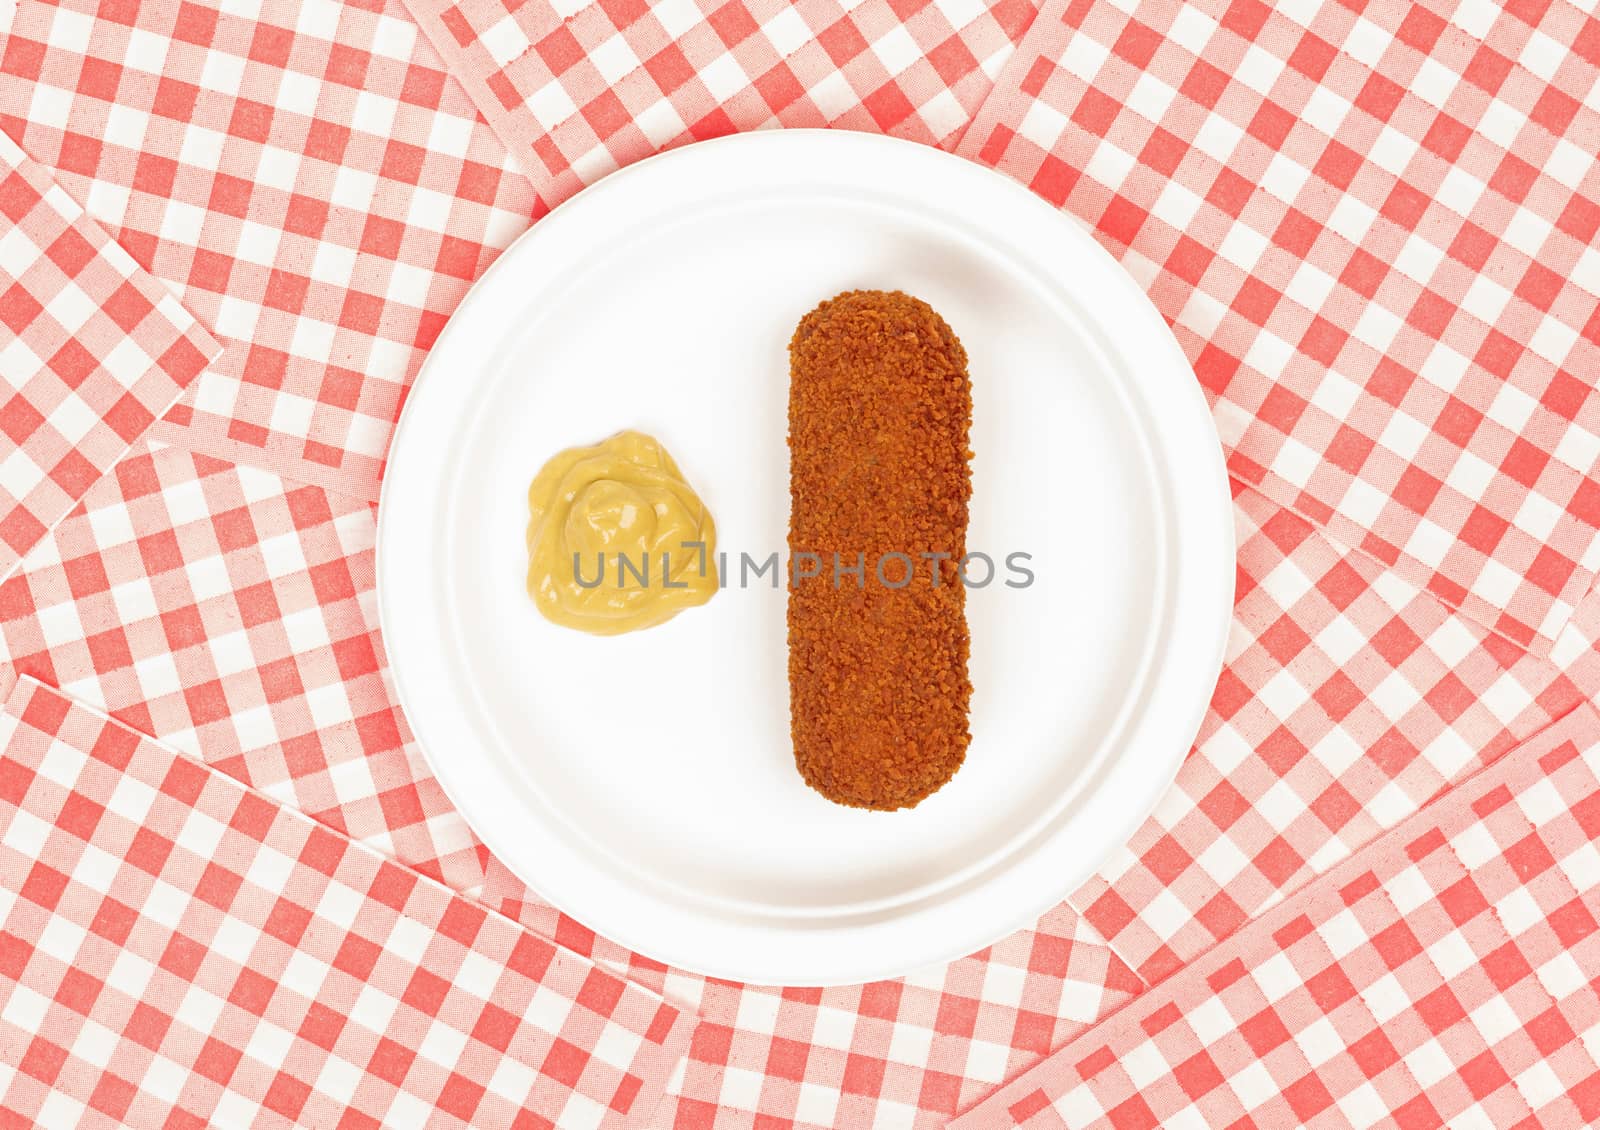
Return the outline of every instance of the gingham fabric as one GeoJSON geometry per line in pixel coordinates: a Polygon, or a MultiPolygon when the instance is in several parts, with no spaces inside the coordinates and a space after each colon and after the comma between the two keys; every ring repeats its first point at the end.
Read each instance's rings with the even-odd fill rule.
{"type": "Polygon", "coordinates": [[[156,277],[165,281],[228,348],[171,416],[165,435],[214,455],[257,464],[359,497],[376,500],[380,468],[407,383],[468,284],[540,208],[537,198],[398,3],[277,0],[261,5],[103,3],[81,0],[59,5],[23,0],[10,27],[0,27],[0,126],[59,176],[62,185],[156,277]]]}
{"type": "Polygon", "coordinates": [[[9,137],[0,132],[0,576],[4,576],[179,395],[220,348],[181,305],[93,223],[42,167],[31,161],[9,137]]]}
{"type": "Polygon", "coordinates": [[[1142,985],[1069,908],[1061,907],[1038,924],[970,957],[892,981],[828,990],[708,986],[682,1080],[672,1088],[670,1114],[657,1125],[683,1130],[774,1125],[812,1127],[938,1127],[1091,1022],[1125,1003],[1142,985]]]}
{"type": "Polygon", "coordinates": [[[1111,1012],[1144,988],[1143,984],[1069,906],[1057,907],[1034,926],[960,961],[924,969],[902,979],[840,988],[816,989],[751,987],[697,977],[642,959],[536,902],[503,866],[491,858],[483,898],[532,929],[627,975],[701,1016],[685,1066],[668,1092],[672,1105],[655,1122],[684,1130],[768,1125],[937,1127],[1086,1026],[1111,1012]]]}
{"type": "Polygon", "coordinates": [[[369,504],[176,448],[136,450],[86,495],[83,512],[71,515],[0,589],[0,634],[10,671],[45,681],[311,815],[319,821],[464,891],[482,884],[484,866],[475,840],[424,767],[395,704],[376,624],[373,590],[374,513],[369,504]]]}
{"type": "Polygon", "coordinates": [[[1241,486],[1235,505],[1238,562],[1235,622],[1222,675],[1193,751],[1150,819],[1071,901],[1146,980],[1158,980],[1232,932],[1256,913],[1416,810],[1435,793],[1580,703],[1580,677],[1594,687],[1591,658],[1580,652],[1568,672],[1519,650],[1367,558],[1339,547],[1304,519],[1241,486]]]}
{"type": "Polygon", "coordinates": [[[892,983],[822,992],[747,989],[671,970],[607,942],[534,899],[506,869],[484,853],[423,765],[392,697],[372,599],[373,510],[367,504],[176,448],[139,448],[85,496],[83,512],[69,517],[0,590],[0,637],[15,673],[52,683],[309,815],[321,823],[487,902],[541,934],[703,1014],[710,1027],[696,1038],[661,1125],[726,1126],[757,1114],[846,1127],[858,1118],[936,1126],[1143,987],[1141,981],[1069,907],[973,958],[892,983]]]}
{"type": "Polygon", "coordinates": [[[1576,705],[1593,681],[1593,650],[1574,656],[1566,673],[1526,655],[1360,556],[1342,552],[1304,520],[1245,488],[1239,494],[1240,595],[1230,659],[1201,742],[1156,818],[1075,902],[1089,921],[1066,908],[979,955],[890,984],[821,992],[748,990],[671,971],[606,942],[538,902],[482,851],[422,765],[392,698],[372,603],[372,507],[262,472],[167,448],[135,453],[85,496],[85,512],[68,518],[0,590],[0,638],[17,669],[57,684],[386,853],[481,896],[534,930],[702,1013],[713,1027],[696,1043],[674,1095],[676,1125],[743,1125],[758,1115],[848,1127],[871,1112],[935,1126],[1144,987],[1100,937],[1100,932],[1153,981],[1413,810],[1444,784],[1576,705]]]}
{"type": "Polygon", "coordinates": [[[50,1126],[475,1125],[577,1128],[644,1124],[688,1035],[688,1019],[662,1000],[288,810],[31,680],[20,680],[0,716],[0,916],[0,1108],[6,1117],[50,1126]]]}
{"type": "Polygon", "coordinates": [[[1579,1127],[1600,1122],[1600,714],[1587,705],[1393,830],[1376,844],[1088,1032],[951,1124],[961,1129],[1009,1125],[1090,1127],[1323,1126],[1579,1127]]]}
{"type": "MultiPolygon", "coordinates": [[[[1592,109],[1567,105],[1593,86],[1594,25],[1564,5],[1430,8],[1190,5],[1152,37],[1104,4],[1048,4],[964,137],[962,123],[1028,23],[1028,9],[940,3],[653,5],[416,5],[464,90],[398,4],[44,5],[28,0],[0,47],[0,121],[231,346],[155,434],[165,444],[137,448],[0,588],[0,627],[11,669],[59,685],[396,860],[488,901],[529,929],[702,1017],[653,1126],[939,1126],[1106,1015],[1130,1016],[1214,945],[1242,946],[1247,924],[1323,898],[1328,871],[1388,850],[1379,838],[1430,798],[1600,692],[1600,595],[1591,591],[1593,526],[1580,473],[1593,469],[1591,252],[1582,246],[1594,195],[1588,145],[1592,109]],[[1226,673],[1178,786],[1125,852],[1041,923],[968,958],[892,982],[827,991],[758,989],[694,977],[629,953],[538,902],[476,842],[422,766],[393,698],[372,607],[372,507],[383,449],[403,387],[465,285],[530,218],[606,169],[666,144],[736,128],[828,122],[963,146],[1094,224],[1175,323],[1219,410],[1239,483],[1240,597],[1226,673]],[[1413,73],[1466,133],[1445,160],[1412,93],[1376,114],[1413,73]],[[1522,153],[1549,158],[1512,207],[1522,153]],[[1393,184],[1394,134],[1422,142],[1393,184]],[[1266,160],[1258,143],[1282,125],[1271,104],[1295,117],[1266,160]],[[1261,186],[1249,194],[1220,170],[1217,153],[1261,186]],[[1339,340],[1321,322],[1347,334],[1324,374],[1306,366],[1339,340]],[[1377,348],[1368,317],[1403,323],[1377,348]],[[1513,160],[1504,104],[1524,116],[1513,160]],[[1308,406],[1265,395],[1267,374],[1308,406]],[[1460,177],[1489,182],[1468,205],[1460,177]],[[1555,287],[1531,262],[1561,264],[1555,287]],[[1163,130],[1131,142],[1142,116],[1163,130]],[[1329,97],[1353,104],[1335,125],[1329,97]],[[1461,79],[1442,96],[1440,67],[1461,79]]],[[[1379,1096],[1472,1118],[1482,1049],[1453,1034],[1384,1078],[1379,1096]]],[[[1556,1093],[1519,1043],[1496,1052],[1530,1110],[1570,1120],[1593,1068],[1580,1040],[1550,1059],[1556,1093]]],[[[984,1105],[974,1119],[1056,1125],[1065,1115],[1046,1097],[984,1105]]],[[[1529,961],[1566,928],[1556,901],[1522,929],[1529,961]]],[[[1371,1110],[1370,1094],[1339,1092],[1352,1110],[1371,1110]]]]}
{"type": "Polygon", "coordinates": [[[1580,603],[1574,617],[1563,630],[1552,650],[1551,659],[1563,672],[1574,688],[1591,701],[1600,701],[1600,583],[1580,603]]]}
{"type": "Polygon", "coordinates": [[[733,132],[776,126],[847,128],[886,133],[932,144],[954,145],[1035,15],[1035,0],[868,0],[864,3],[811,0],[793,4],[775,0],[599,0],[595,2],[475,0],[407,0],[414,14],[508,148],[551,204],[621,165],[674,145],[733,132]]]}
{"type": "Polygon", "coordinates": [[[1600,410],[1593,379],[1600,366],[1599,107],[1585,102],[1600,75],[1600,23],[1560,1],[1500,6],[1485,0],[1422,4],[1390,0],[1146,4],[1050,0],[959,149],[1005,171],[1086,222],[1146,287],[1179,336],[1213,405],[1233,473],[1518,643],[1546,653],[1600,566],[1600,485],[1590,476],[1600,455],[1600,410]]]}

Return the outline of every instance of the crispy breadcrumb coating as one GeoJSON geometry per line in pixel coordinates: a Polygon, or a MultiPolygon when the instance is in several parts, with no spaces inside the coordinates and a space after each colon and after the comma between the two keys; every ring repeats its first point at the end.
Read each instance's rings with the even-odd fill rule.
{"type": "MultiPolygon", "coordinates": [[[[957,564],[964,555],[971,482],[969,439],[972,405],[966,353],[951,329],[928,304],[900,292],[851,291],[823,303],[802,319],[790,343],[790,554],[818,554],[821,575],[789,582],[788,629],[792,736],[797,767],[808,784],[836,803],[885,811],[915,805],[949,780],[962,763],[969,743],[969,636],[957,564]],[[875,574],[879,557],[884,554],[909,554],[914,568],[905,587],[885,586],[875,574]],[[864,561],[864,581],[842,572],[835,584],[835,553],[845,569],[864,561]]],[[[883,565],[889,585],[898,584],[907,569],[893,558],[883,565]]]]}

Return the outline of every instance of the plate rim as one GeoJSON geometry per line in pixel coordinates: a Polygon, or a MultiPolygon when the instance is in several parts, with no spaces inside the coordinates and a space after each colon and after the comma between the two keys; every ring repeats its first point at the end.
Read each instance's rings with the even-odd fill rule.
{"type": "MultiPolygon", "coordinates": [[[[1233,609],[1236,552],[1231,493],[1222,448],[1199,382],[1169,327],[1134,278],[1079,222],[997,171],[932,147],[884,136],[825,128],[747,132],[676,148],[626,166],[574,195],[512,241],[463,297],[418,370],[392,435],[380,489],[374,564],[379,625],[397,698],[426,765],[478,838],[542,899],[627,947],[680,969],[749,983],[818,986],[856,983],[903,975],[912,969],[966,955],[1026,926],[1081,885],[1147,819],[1173,781],[1204,717],[1222,667],[1233,609]],[[1144,392],[1125,389],[1147,410],[1138,423],[1160,456],[1175,417],[1195,455],[1209,463],[1206,473],[1184,464],[1184,497],[1170,499],[1175,544],[1168,559],[1185,572],[1194,566],[1183,554],[1202,549],[1199,574],[1209,574],[1215,602],[1208,624],[1195,612],[1194,585],[1173,587],[1173,603],[1191,606],[1183,628],[1192,665],[1204,665],[1205,679],[1195,676],[1178,720],[1165,723],[1172,749],[1140,757],[1139,780],[1123,781],[1123,818],[1103,822],[1116,830],[1102,837],[1108,846],[1086,866],[1069,871],[1072,882],[1046,884],[1043,894],[1017,898],[1008,912],[982,917],[987,925],[954,933],[955,940],[923,947],[910,959],[861,960],[860,933],[885,926],[874,919],[867,926],[807,932],[803,946],[810,958],[823,937],[831,957],[793,975],[782,975],[758,952],[710,960],[677,944],[659,945],[591,906],[575,908],[564,885],[527,873],[511,850],[498,823],[474,818],[485,810],[475,795],[482,787],[457,759],[431,755],[429,737],[446,738],[441,717],[453,713],[445,695],[425,694],[410,680],[397,642],[413,635],[419,617],[394,610],[405,566],[391,500],[411,476],[396,458],[424,410],[428,378],[444,364],[445,350],[500,275],[558,226],[578,222],[594,202],[631,188],[666,166],[725,161],[731,149],[794,149],[827,170],[829,161],[919,163],[999,194],[1025,218],[1009,226],[1051,225],[1086,256],[1145,324],[1137,327],[1186,379],[1160,392],[1189,402],[1182,411],[1150,415],[1144,392]],[[1202,505],[1215,519],[1208,525],[1193,511],[1202,505]]],[[[1149,694],[1130,725],[1134,732],[1153,709],[1172,715],[1171,687],[1162,695],[1149,694]]],[[[1060,829],[1046,828],[1026,850],[1036,855],[1060,829]]],[[[473,734],[474,726],[461,709],[453,732],[473,734]]],[[[1096,331],[1097,347],[1118,354],[1115,340],[1096,331]]],[[[1153,685],[1170,678],[1171,662],[1152,673],[1153,685]]],[[[981,883],[954,900],[959,906],[986,889],[981,883]]],[[[771,943],[782,927],[760,927],[771,943]]],[[[1116,767],[1109,764],[1094,771],[1099,779],[1116,767]]],[[[762,160],[754,151],[740,158],[762,160]]]]}

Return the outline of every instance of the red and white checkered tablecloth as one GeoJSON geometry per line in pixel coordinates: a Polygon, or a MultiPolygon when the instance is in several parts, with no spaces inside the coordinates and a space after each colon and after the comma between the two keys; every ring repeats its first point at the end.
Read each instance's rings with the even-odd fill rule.
{"type": "Polygon", "coordinates": [[[803,1],[759,0],[600,0],[596,3],[406,0],[421,26],[548,203],[556,203],[606,173],[664,148],[738,131],[772,127],[836,127],[886,133],[934,145],[954,146],[1035,15],[1036,0],[929,0],[803,1]]]}
{"type": "Polygon", "coordinates": [[[165,281],[227,348],[168,418],[187,445],[230,460],[266,466],[307,482],[375,501],[382,462],[407,382],[468,285],[543,206],[399,4],[285,0],[241,7],[217,3],[133,4],[79,0],[58,4],[22,0],[9,28],[0,28],[0,127],[57,174],[63,186],[155,277],[165,281]]]}
{"type": "Polygon", "coordinates": [[[831,989],[754,987],[707,979],[659,966],[622,949],[535,901],[503,866],[491,858],[483,899],[531,928],[632,977],[700,1015],[685,1069],[668,1093],[672,1112],[657,1119],[658,1125],[689,1128],[777,1124],[811,1126],[939,1126],[1096,1019],[1113,1011],[1145,987],[1068,905],[1061,905],[1033,925],[972,956],[892,981],[831,989]]]}
{"type": "MultiPolygon", "coordinates": [[[[1558,31],[1578,59],[1557,69],[1470,39],[1483,12],[1463,5],[1452,24],[1422,8],[1390,4],[1266,7],[1246,2],[1168,9],[1158,30],[1108,4],[1054,4],[1041,14],[961,148],[1021,178],[1083,219],[1149,288],[1186,346],[1213,401],[1235,475],[1267,496],[1242,509],[1240,615],[1254,621],[1253,646],[1236,636],[1212,710],[1177,786],[1125,852],[1071,900],[1147,978],[1162,977],[1478,763],[1600,689],[1586,625],[1600,613],[1576,588],[1554,639],[1519,636],[1554,662],[1524,653],[1437,605],[1435,597],[1505,635],[1507,610],[1531,597],[1526,583],[1496,611],[1439,580],[1506,498],[1506,513],[1534,514],[1546,476],[1559,471],[1578,493],[1594,489],[1589,384],[1600,336],[1599,282],[1576,270],[1558,287],[1508,298],[1497,331],[1462,297],[1415,370],[1422,304],[1510,273],[1535,278],[1550,261],[1597,265],[1578,218],[1600,214],[1600,164],[1560,138],[1546,147],[1576,190],[1531,192],[1511,209],[1495,171],[1510,164],[1507,106],[1522,106],[1528,132],[1564,125],[1582,140],[1600,126],[1593,110],[1575,105],[1567,118],[1528,114],[1579,87],[1597,24],[1546,12],[1548,30],[1522,37],[1548,54],[1558,31]],[[1419,441],[1400,450],[1412,479],[1441,434],[1462,440],[1435,472],[1480,476],[1465,506],[1430,488],[1427,497],[1461,519],[1437,568],[1381,548],[1401,528],[1446,530],[1377,470],[1402,433],[1419,441]],[[1383,356],[1344,347],[1309,364],[1303,350],[1284,353],[1270,380],[1250,362],[1296,303],[1327,325],[1399,314],[1383,356]],[[1476,320],[1480,339],[1567,324],[1560,370],[1528,346],[1504,374],[1473,366],[1440,402],[1428,361],[1465,346],[1451,336],[1476,320]],[[1434,152],[1413,144],[1413,162],[1387,170],[1394,130],[1444,129],[1446,120],[1467,123],[1449,175],[1476,178],[1485,188],[1465,215],[1437,190],[1434,152]],[[1508,452],[1538,463],[1538,476],[1485,472],[1497,405],[1532,394],[1508,452]],[[1389,502],[1361,529],[1331,507],[1376,486],[1389,502]],[[1276,473],[1280,449],[1308,455],[1316,477],[1290,483],[1276,473]],[[1550,232],[1541,245],[1524,246],[1527,209],[1542,208],[1550,232]],[[1293,106],[1289,129],[1265,154],[1258,133],[1293,106]],[[1339,216],[1374,211],[1363,242],[1349,240],[1339,216]],[[1435,265],[1407,308],[1403,283],[1423,261],[1435,265]],[[1240,239],[1261,253],[1242,270],[1227,250],[1240,239]],[[1392,87],[1405,95],[1380,115],[1372,92],[1392,87]],[[1316,303],[1298,302],[1312,275],[1329,280],[1316,303]],[[1417,104],[1416,75],[1446,109],[1417,104]],[[1546,294],[1550,307],[1530,323],[1529,294],[1546,294]],[[1345,105],[1334,126],[1307,106],[1345,105]],[[1394,609],[1411,605],[1421,622],[1395,625],[1394,609]],[[1342,466],[1341,492],[1324,491],[1342,466]],[[1303,401],[1281,417],[1270,405],[1303,401]],[[1474,239],[1484,258],[1462,258],[1474,239]],[[1317,414],[1317,396],[1340,411],[1317,414]]],[[[1512,569],[1514,523],[1487,545],[1512,569]]],[[[1536,529],[1552,538],[1572,512],[1536,529]]],[[[1534,557],[1548,559],[1552,545],[1527,544],[1534,557]]]]}
{"type": "Polygon", "coordinates": [[[1600,1120],[1600,716],[1587,704],[1400,825],[1285,904],[1281,904],[950,1124],[953,1130],[1016,1124],[1149,1130],[1159,1126],[1328,1126],[1578,1127],[1600,1120]]]}
{"type": "MultiPolygon", "coordinates": [[[[261,472],[166,447],[126,460],[49,539],[50,551],[0,588],[3,639],[17,666],[113,709],[127,722],[212,757],[215,764],[341,830],[489,899],[526,900],[517,883],[491,862],[487,879],[471,837],[416,759],[384,682],[382,652],[370,622],[372,508],[261,472]]],[[[702,1010],[713,1027],[694,1045],[681,1099],[686,1126],[712,1106],[770,1114],[860,1109],[870,1094],[947,1118],[1143,986],[1067,908],[990,951],[899,984],[820,992],[753,990],[704,982],[630,956],[535,902],[506,908],[533,928],[702,1010]]],[[[1415,590],[1395,608],[1376,595],[1361,569],[1388,580],[1361,558],[1342,559],[1305,521],[1245,490],[1240,505],[1242,575],[1277,579],[1242,587],[1238,632],[1256,632],[1229,667],[1281,695],[1302,679],[1291,700],[1346,703],[1351,726],[1376,709],[1359,688],[1348,689],[1323,651],[1358,623],[1397,643],[1350,666],[1387,686],[1398,669],[1429,688],[1467,680],[1483,697],[1478,723],[1444,748],[1505,748],[1492,712],[1521,715],[1523,730],[1579,702],[1579,692],[1541,660],[1524,659],[1506,670],[1492,656],[1508,647],[1415,590]],[[1292,633],[1297,618],[1308,641],[1298,654],[1270,641],[1292,633]]],[[[1257,764],[1217,781],[1204,742],[1185,767],[1179,790],[1199,793],[1195,821],[1228,820],[1233,843],[1263,842],[1283,793],[1257,764]]],[[[1172,872],[1170,845],[1154,855],[1147,880],[1195,890],[1202,876],[1241,891],[1237,876],[1215,870],[1222,851],[1172,872]]],[[[1339,784],[1314,806],[1358,845],[1373,827],[1339,784]]],[[[1320,824],[1307,815],[1292,832],[1307,853],[1320,824]]],[[[1336,730],[1321,749],[1356,749],[1353,738],[1336,730]]],[[[1414,787],[1420,798],[1437,785],[1432,770],[1414,787]]],[[[1238,924],[1207,912],[1194,922],[1238,924]]],[[[1315,758],[1288,778],[1304,782],[1315,758]]],[[[812,1124],[851,1124],[839,1114],[812,1124]]]]}
{"type": "Polygon", "coordinates": [[[421,763],[389,686],[373,601],[374,513],[370,504],[178,448],[138,449],[86,494],[83,510],[65,520],[38,554],[0,588],[0,635],[11,671],[50,683],[332,827],[463,891],[483,882],[483,862],[475,840],[421,763]]]}
{"type": "Polygon", "coordinates": [[[1213,406],[1233,473],[1518,643],[1546,654],[1600,568],[1600,485],[1591,476],[1600,458],[1600,407],[1592,376],[1599,366],[1600,107],[1583,102],[1600,76],[1595,20],[1554,3],[1497,7],[1482,0],[1436,6],[1391,0],[1270,6],[1260,0],[1143,6],[1051,0],[963,141],[961,152],[1006,171],[1082,219],[1141,280],[1184,344],[1213,406]]]}
{"type": "Polygon", "coordinates": [[[0,586],[0,636],[14,672],[55,684],[328,826],[506,912],[539,933],[703,1014],[710,1027],[696,1037],[674,1101],[685,1127],[719,1109],[805,1117],[813,1125],[848,1125],[866,1109],[901,1110],[926,1126],[941,1122],[1143,987],[1140,980],[1067,906],[984,954],[895,983],[836,990],[750,990],[668,969],[620,949],[538,902],[479,846],[420,761],[391,694],[373,601],[371,505],[174,447],[138,450],[99,483],[20,573],[0,586]]]}
{"type": "MultiPolygon", "coordinates": [[[[1336,1124],[1370,1111],[1496,1121],[1519,1100],[1553,1126],[1589,1100],[1586,1000],[1546,951],[1572,931],[1549,878],[1483,891],[1572,1032],[1541,1073],[1527,1050],[1556,1044],[1524,974],[1499,985],[1443,969],[1499,937],[1477,918],[1459,941],[1438,925],[1445,890],[1479,855],[1437,856],[1419,879],[1389,879],[1395,828],[1485,764],[1515,795],[1538,785],[1522,743],[1600,693],[1600,594],[1595,594],[1595,259],[1597,22],[1568,4],[1335,3],[1146,5],[905,3],[439,3],[385,0],[237,5],[24,0],[0,26],[0,125],[224,343],[222,356],[0,588],[1,685],[28,674],[186,752],[319,824],[501,910],[535,934],[700,1017],[651,1123],[660,1127],[937,1126],[970,1109],[967,1125],[1072,1124],[1096,1101],[1139,1117],[1114,1070],[1085,1092],[1054,1060],[982,1103],[999,1086],[1061,1047],[1123,1048],[1122,1024],[1155,1011],[1225,951],[1251,972],[1223,1007],[1242,1009],[1269,984],[1296,1049],[1258,1057],[1282,1102],[1336,1124]],[[787,123],[882,129],[954,148],[1018,177],[1095,228],[1172,321],[1215,405],[1236,481],[1240,592],[1226,668],[1197,744],[1174,789],[1121,855],[1039,924],[973,956],[893,982],[831,990],[760,989],[699,978],[631,954],[540,903],[479,845],[425,770],[395,702],[372,603],[373,497],[404,387],[464,288],[532,217],[615,165],[696,136],[787,123]],[[1364,950],[1332,962],[1309,934],[1283,933],[1288,966],[1259,949],[1260,923],[1306,919],[1321,938],[1327,885],[1363,867],[1386,892],[1349,907],[1372,938],[1411,934],[1439,972],[1397,970],[1393,1015],[1317,998],[1334,965],[1366,992],[1391,993],[1364,950]],[[1447,1023],[1439,986],[1489,1018],[1447,1023]],[[1395,1058],[1356,1081],[1353,1057],[1393,1046],[1395,1058]]],[[[1156,1052],[1132,1051],[1167,1124],[1189,1122],[1156,1057],[1205,1051],[1241,1110],[1257,1105],[1263,1075],[1203,1034],[1169,1024],[1156,1052]]],[[[61,1081],[28,1101],[89,1102],[61,1081]]],[[[1589,794],[1561,784],[1562,813],[1589,794]]],[[[316,1091],[308,1067],[283,1074],[316,1091]]]]}
{"type": "Polygon", "coordinates": [[[0,577],[5,575],[173,402],[220,348],[188,312],[82,212],[81,208],[5,134],[0,135],[0,371],[0,577]]]}
{"type": "Polygon", "coordinates": [[[0,1110],[9,1126],[439,1126],[616,1127],[645,1124],[689,1035],[691,1019],[660,999],[283,806],[27,678],[14,686],[0,719],[0,919],[0,1110]]]}
{"type": "Polygon", "coordinates": [[[1565,671],[1517,649],[1363,556],[1338,547],[1303,518],[1240,485],[1235,505],[1239,560],[1235,623],[1221,679],[1194,749],[1154,814],[1115,858],[1070,899],[1144,978],[1156,982],[1233,932],[1262,910],[1418,809],[1434,794],[1580,703],[1596,687],[1593,652],[1565,671]]]}

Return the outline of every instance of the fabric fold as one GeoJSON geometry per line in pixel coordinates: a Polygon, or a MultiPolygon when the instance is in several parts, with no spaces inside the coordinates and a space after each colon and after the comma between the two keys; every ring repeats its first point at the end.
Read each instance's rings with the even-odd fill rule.
{"type": "Polygon", "coordinates": [[[13,1070],[0,1093],[6,1115],[41,1124],[244,1125],[266,1120],[321,1126],[454,1125],[639,1126],[650,1115],[685,1048],[693,1020],[665,1001],[319,824],[29,678],[19,679],[0,717],[0,950],[0,1037],[13,1070]]]}
{"type": "Polygon", "coordinates": [[[954,146],[1035,15],[1035,0],[1007,0],[985,5],[922,3],[754,0],[691,0],[677,4],[506,2],[502,0],[406,0],[412,13],[487,120],[550,205],[558,203],[610,171],[666,148],[733,132],[775,127],[837,127],[891,135],[940,146],[954,146]]]}
{"type": "Polygon", "coordinates": [[[165,282],[228,348],[156,427],[165,441],[374,501],[388,444],[408,386],[437,334],[473,280],[542,209],[534,193],[397,1],[352,5],[329,0],[276,0],[245,7],[204,0],[184,5],[109,5],[83,0],[54,4],[22,0],[10,25],[0,27],[0,123],[157,278],[165,282]]]}
{"type": "Polygon", "coordinates": [[[1321,1119],[1364,1127],[1392,1118],[1402,1125],[1516,1125],[1591,1126],[1600,1116],[1600,996],[1591,980],[1600,947],[1600,713],[1585,703],[1274,908],[952,1122],[952,1130],[1040,1124],[1116,1128],[1192,1125],[1311,1125],[1321,1119]]]}
{"type": "Polygon", "coordinates": [[[178,397],[221,348],[187,310],[101,229],[9,135],[0,130],[0,578],[11,572],[25,555],[178,397]]]}
{"type": "Polygon", "coordinates": [[[1217,1],[1153,9],[1051,0],[1010,63],[958,151],[1010,174],[1083,221],[1145,286],[1183,345],[1211,402],[1234,475],[1522,647],[1546,655],[1600,567],[1600,400],[1588,375],[1600,364],[1600,256],[1591,245],[1600,222],[1600,165],[1594,147],[1600,112],[1583,99],[1600,75],[1579,22],[1551,23],[1534,52],[1501,53],[1523,14],[1498,17],[1499,47],[1479,39],[1481,21],[1396,2],[1287,8],[1217,1]]]}

